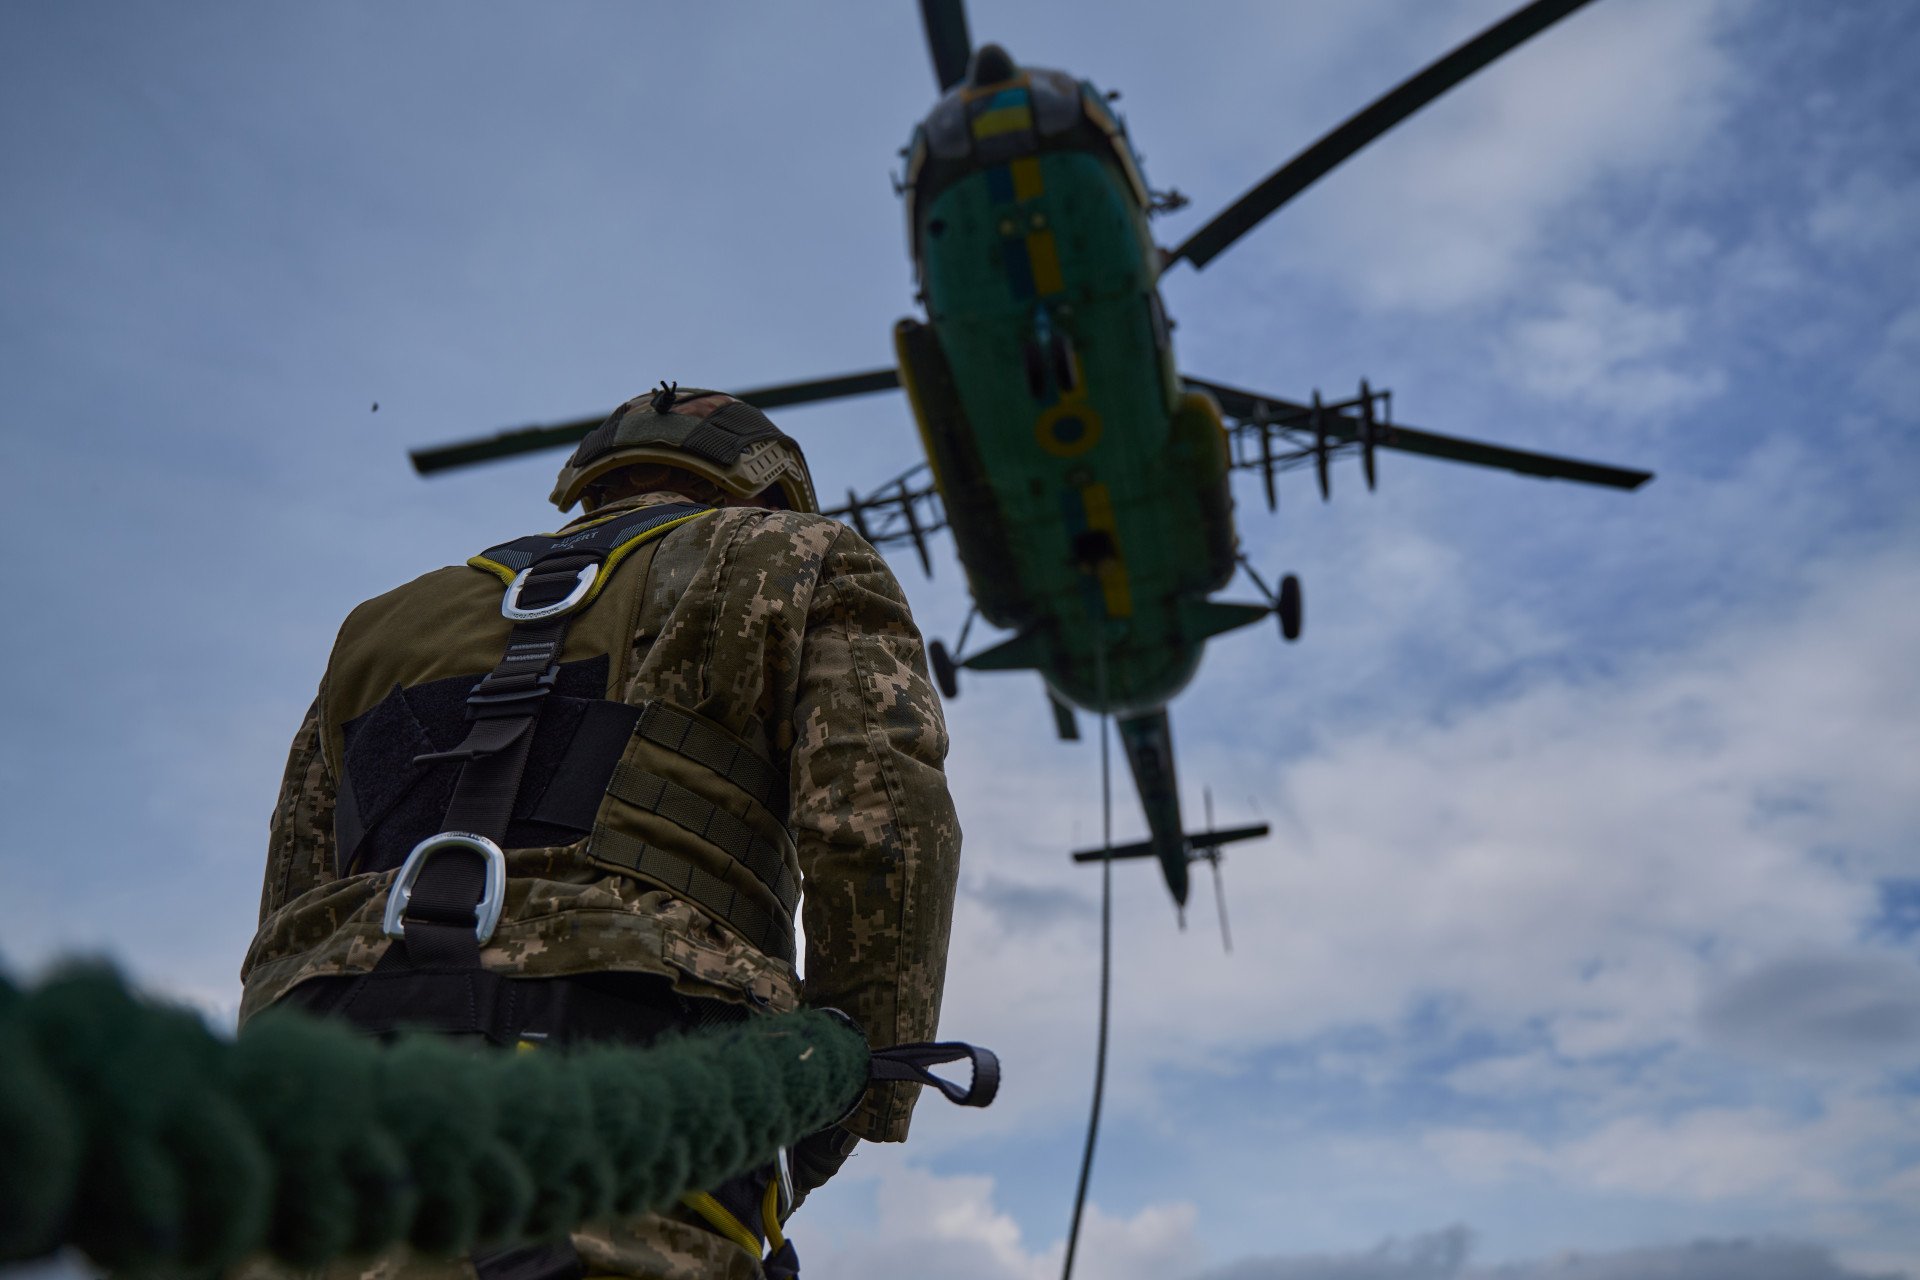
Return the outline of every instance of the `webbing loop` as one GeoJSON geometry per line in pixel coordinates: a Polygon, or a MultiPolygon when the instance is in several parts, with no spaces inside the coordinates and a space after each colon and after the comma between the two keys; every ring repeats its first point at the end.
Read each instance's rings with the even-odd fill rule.
{"type": "Polygon", "coordinates": [[[899,1045],[873,1052],[869,1075],[871,1081],[910,1081],[933,1086],[957,1106],[986,1107],[994,1100],[1000,1084],[1001,1070],[997,1055],[987,1049],[962,1042],[940,1042],[899,1045]],[[972,1067],[972,1080],[964,1087],[931,1072],[930,1067],[966,1059],[972,1067]]]}

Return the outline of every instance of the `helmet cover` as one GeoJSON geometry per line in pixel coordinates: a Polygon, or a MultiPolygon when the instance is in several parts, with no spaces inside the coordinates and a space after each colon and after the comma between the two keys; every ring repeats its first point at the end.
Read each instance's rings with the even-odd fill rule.
{"type": "Polygon", "coordinates": [[[628,400],[582,440],[560,472],[550,499],[563,512],[571,509],[589,484],[610,472],[633,464],[656,463],[680,468],[710,480],[731,495],[750,499],[777,485],[791,510],[817,513],[818,506],[807,465],[797,442],[780,431],[759,409],[723,392],[663,385],[657,390],[628,400]]]}

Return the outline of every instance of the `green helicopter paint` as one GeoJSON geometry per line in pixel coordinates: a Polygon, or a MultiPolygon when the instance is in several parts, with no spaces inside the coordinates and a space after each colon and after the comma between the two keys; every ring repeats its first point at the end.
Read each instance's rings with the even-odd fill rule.
{"type": "Polygon", "coordinates": [[[1147,225],[1146,194],[1119,122],[1089,84],[1068,82],[1079,117],[1049,138],[1036,130],[1036,89],[1062,95],[1064,76],[1034,68],[996,86],[955,88],[916,134],[909,156],[910,219],[928,318],[895,329],[901,368],[974,598],[984,617],[1016,638],[964,661],[970,670],[1035,668],[1066,703],[1117,715],[1171,889],[1184,901],[1188,869],[1163,708],[1194,676],[1207,636],[1269,616],[1266,607],[1208,603],[1233,574],[1234,548],[1226,436],[1215,405],[1181,389],[1156,284],[1160,262],[1147,225]],[[965,158],[942,163],[931,135],[954,124],[940,113],[960,114],[968,134],[965,158]],[[1159,768],[1143,773],[1135,738],[1163,744],[1159,768]]]}

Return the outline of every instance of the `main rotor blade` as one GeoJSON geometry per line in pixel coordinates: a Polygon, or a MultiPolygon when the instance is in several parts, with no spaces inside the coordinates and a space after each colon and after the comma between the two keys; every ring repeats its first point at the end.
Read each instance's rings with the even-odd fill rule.
{"type": "MultiPolygon", "coordinates": [[[[1634,491],[1653,477],[1651,472],[1585,461],[1419,430],[1396,424],[1380,423],[1375,428],[1375,443],[1378,447],[1547,478],[1567,480],[1634,491]]],[[[1311,410],[1309,406],[1183,375],[1186,385],[1210,393],[1226,413],[1241,421],[1252,421],[1263,405],[1269,422],[1276,426],[1304,428],[1311,410]]],[[[1361,421],[1350,414],[1327,412],[1321,417],[1328,439],[1345,443],[1359,439],[1361,421]]]]}
{"type": "MultiPolygon", "coordinates": [[[[604,415],[545,426],[532,426],[506,431],[493,436],[410,451],[410,456],[418,474],[423,475],[575,443],[605,419],[604,415]]],[[[898,370],[887,368],[868,372],[783,384],[737,392],[737,397],[763,410],[798,404],[869,394],[899,387],[898,370]]]]}
{"type": "Polygon", "coordinates": [[[1169,256],[1168,263],[1184,258],[1199,269],[1299,193],[1388,130],[1488,64],[1584,5],[1591,0],[1535,0],[1436,61],[1361,110],[1275,171],[1187,239],[1169,256]]]}
{"type": "Polygon", "coordinates": [[[920,9],[937,80],[943,93],[965,78],[972,51],[963,0],[920,0],[920,9]]]}

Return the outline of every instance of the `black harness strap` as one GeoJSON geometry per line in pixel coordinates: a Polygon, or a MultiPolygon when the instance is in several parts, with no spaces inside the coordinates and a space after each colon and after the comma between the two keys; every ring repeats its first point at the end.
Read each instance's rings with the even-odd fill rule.
{"type": "MultiPolygon", "coordinates": [[[[517,617],[500,663],[469,692],[466,703],[470,727],[464,739],[452,749],[417,756],[416,766],[455,759],[463,763],[441,831],[476,838],[494,847],[485,857],[472,845],[441,848],[417,868],[395,928],[395,941],[374,970],[480,967],[479,912],[486,899],[490,872],[500,876],[498,842],[504,839],[525,770],[535,723],[556,680],[570,619],[592,593],[583,590],[612,558],[652,532],[705,509],[695,505],[678,504],[646,509],[559,540],[523,539],[486,553],[490,562],[526,560],[526,566],[508,593],[508,617],[517,617]],[[551,616],[538,616],[565,605],[551,616]]],[[[408,868],[404,868],[393,892],[400,893],[408,868]]]]}
{"type": "MultiPolygon", "coordinates": [[[[500,664],[474,687],[467,700],[471,726],[465,739],[451,750],[416,756],[416,765],[446,760],[464,761],[442,829],[472,835],[497,843],[504,838],[531,747],[533,726],[555,679],[570,617],[563,616],[515,625],[500,664]]],[[[418,869],[402,919],[404,930],[376,969],[439,967],[479,968],[481,943],[475,931],[476,912],[485,895],[488,864],[480,855],[444,849],[418,869]]],[[[534,566],[520,594],[525,606],[536,609],[566,597],[588,559],[570,555],[534,566]]]]}
{"type": "Polygon", "coordinates": [[[500,1047],[513,1047],[523,1040],[561,1044],[600,1043],[643,1045],[689,1027],[731,1024],[749,1017],[744,1006],[683,996],[672,990],[670,980],[656,975],[621,973],[527,979],[480,969],[464,971],[402,972],[369,983],[365,975],[329,975],[306,980],[288,993],[283,1002],[317,1016],[343,1018],[365,1033],[383,1036],[409,1030],[486,1040],[500,1047]]]}

